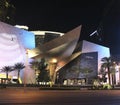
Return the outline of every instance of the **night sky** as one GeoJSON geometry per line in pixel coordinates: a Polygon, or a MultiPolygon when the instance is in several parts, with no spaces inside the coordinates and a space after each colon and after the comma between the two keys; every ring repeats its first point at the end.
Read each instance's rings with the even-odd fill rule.
{"type": "Polygon", "coordinates": [[[120,43],[120,28],[120,0],[33,0],[11,0],[11,2],[16,8],[16,13],[15,18],[16,24],[23,25],[27,25],[29,28],[29,30],[44,30],[62,32],[67,32],[76,27],[82,24],[82,28],[81,39],[89,40],[95,41],[93,42],[98,42],[106,46],[111,48],[111,54],[113,55],[120,54],[120,47],[119,49],[120,43]],[[99,36],[94,40],[94,36],[90,37],[90,34],[96,30],[98,30],[99,36]]]}

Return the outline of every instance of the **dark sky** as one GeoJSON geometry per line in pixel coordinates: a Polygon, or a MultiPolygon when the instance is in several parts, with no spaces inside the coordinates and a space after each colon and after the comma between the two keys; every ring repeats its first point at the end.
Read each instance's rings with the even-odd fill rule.
{"type": "MultiPolygon", "coordinates": [[[[29,30],[46,30],[51,31],[66,32],[82,24],[82,39],[89,39],[89,35],[94,31],[97,29],[99,31],[99,35],[102,39],[102,41],[98,39],[97,41],[99,41],[105,44],[105,46],[110,47],[111,49],[112,54],[119,54],[120,52],[119,44],[120,42],[120,29],[119,31],[120,25],[120,0],[33,0],[11,0],[11,1],[14,5],[16,8],[16,17],[15,15],[16,24],[23,25],[27,25],[29,28],[29,30]]],[[[94,37],[92,37],[93,39],[94,41],[94,37]]]]}

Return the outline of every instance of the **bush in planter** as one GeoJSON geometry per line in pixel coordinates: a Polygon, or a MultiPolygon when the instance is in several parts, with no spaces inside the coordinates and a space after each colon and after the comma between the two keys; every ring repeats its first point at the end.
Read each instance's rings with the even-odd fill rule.
{"type": "Polygon", "coordinates": [[[103,89],[112,89],[112,86],[109,84],[103,84],[103,89]]]}

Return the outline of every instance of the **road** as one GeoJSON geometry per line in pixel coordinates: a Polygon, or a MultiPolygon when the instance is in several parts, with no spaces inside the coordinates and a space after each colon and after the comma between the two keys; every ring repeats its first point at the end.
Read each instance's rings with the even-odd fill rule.
{"type": "Polygon", "coordinates": [[[0,89],[0,105],[120,105],[120,90],[73,90],[48,90],[30,89],[16,89],[18,88],[9,89],[5,88],[7,89],[0,89]]]}

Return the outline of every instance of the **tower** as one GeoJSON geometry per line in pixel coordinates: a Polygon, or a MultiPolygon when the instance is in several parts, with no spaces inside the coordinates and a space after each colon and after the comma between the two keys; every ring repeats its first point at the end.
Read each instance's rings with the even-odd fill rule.
{"type": "Polygon", "coordinates": [[[14,4],[13,6],[10,2],[10,0],[0,0],[0,21],[13,25],[15,21],[14,22],[15,9],[14,4]]]}

